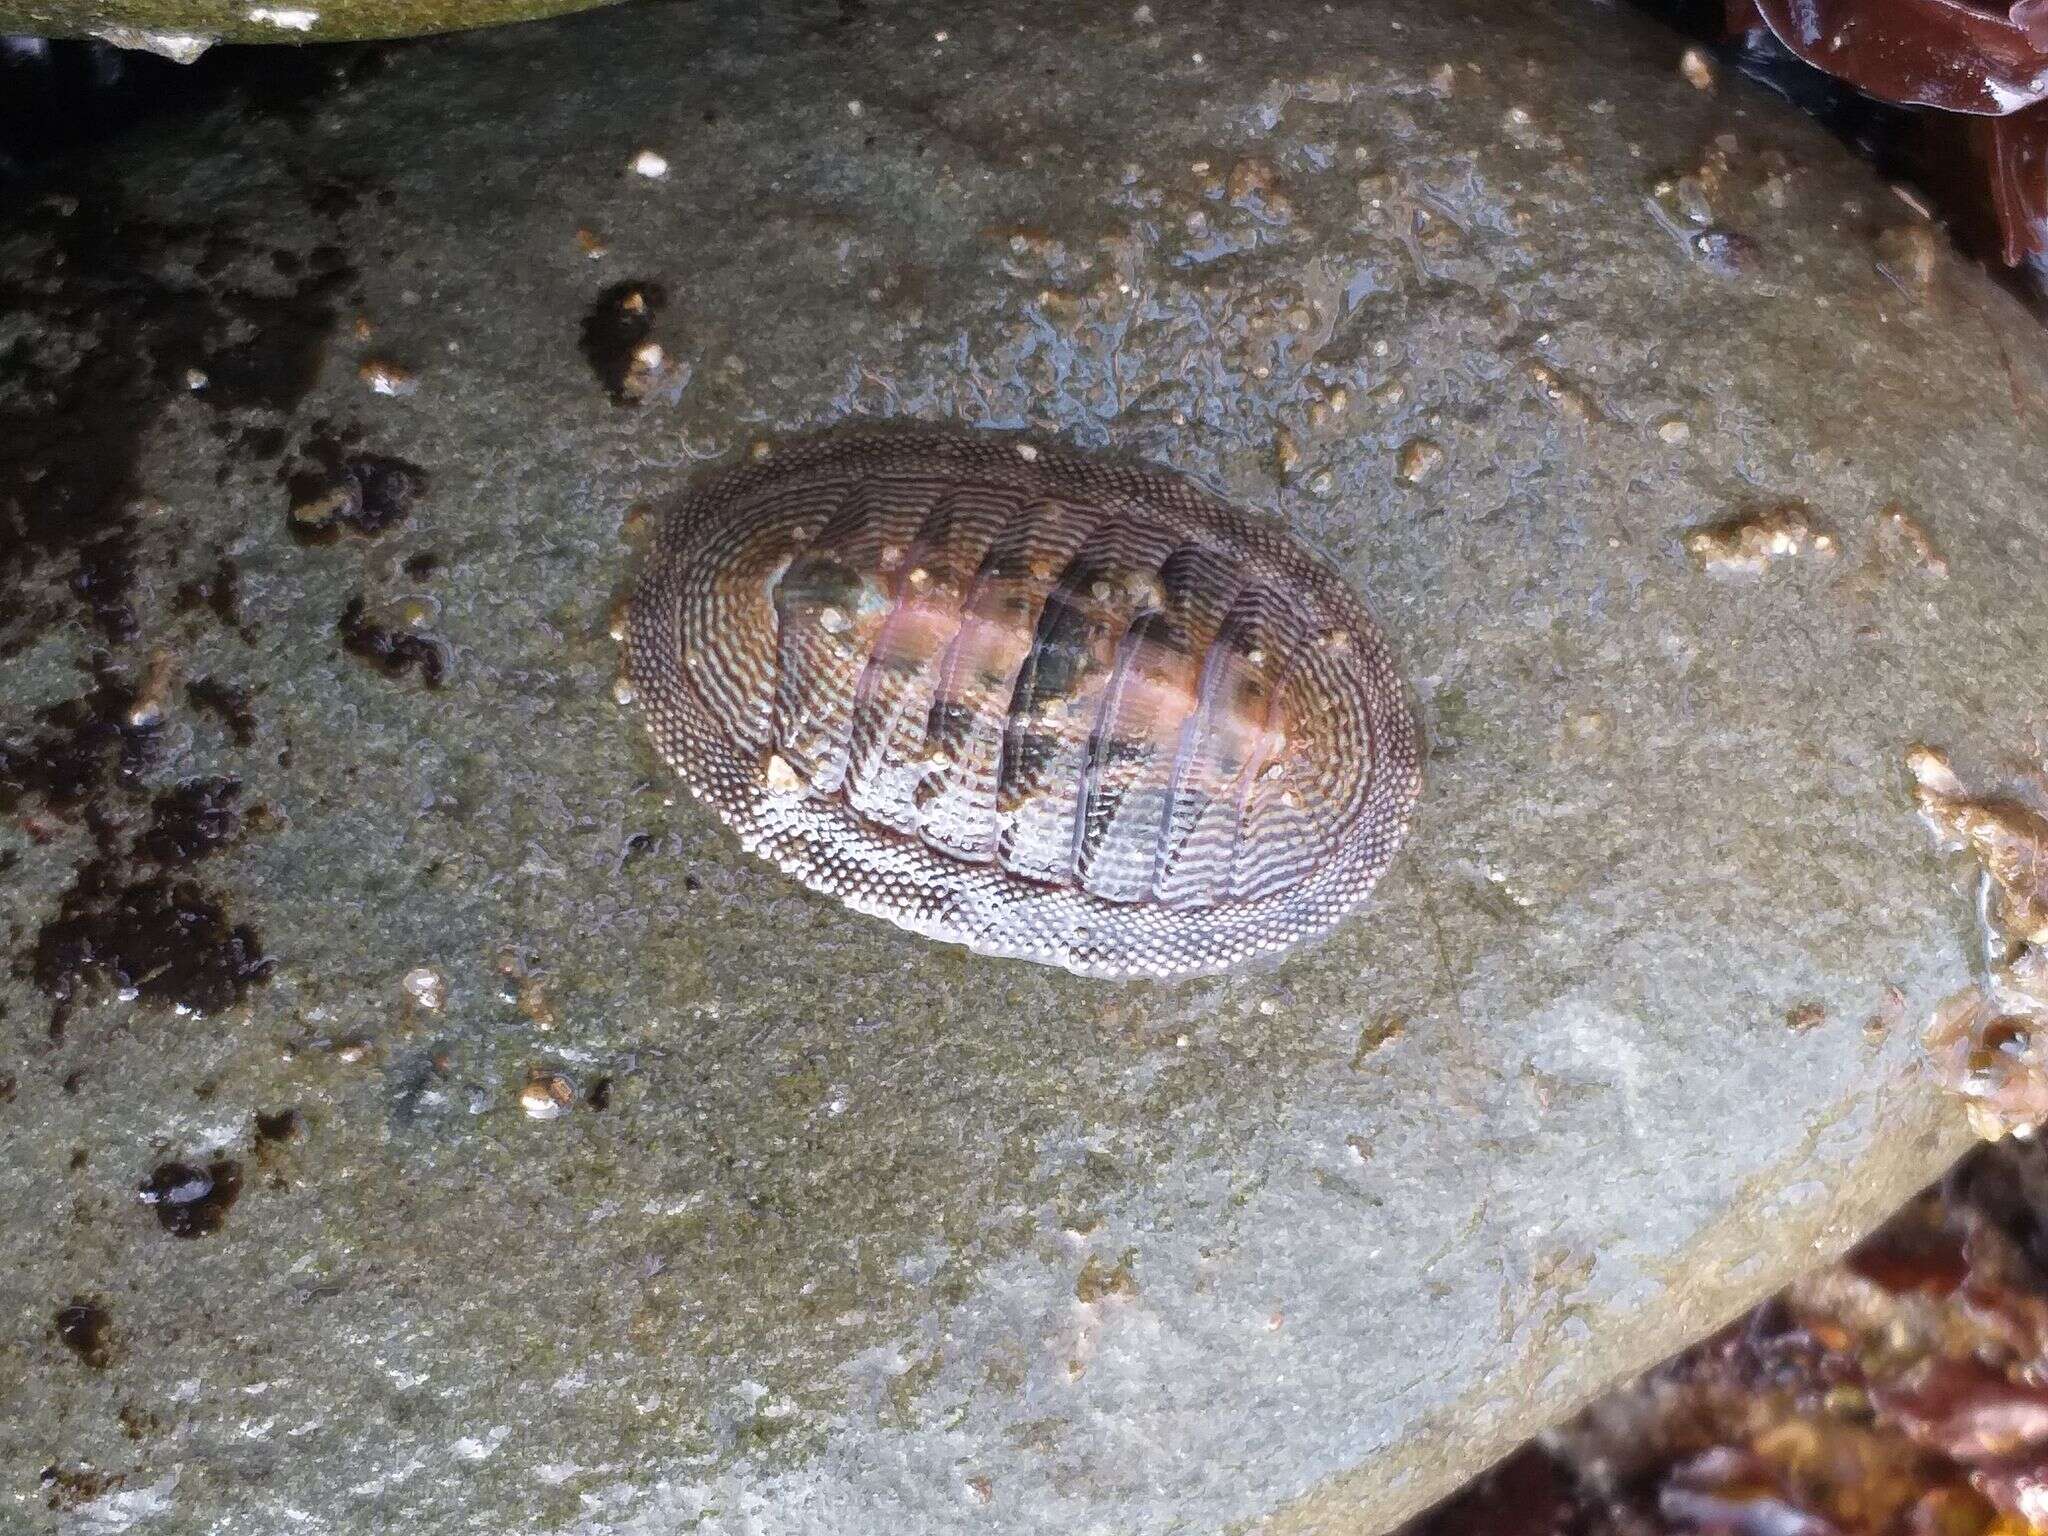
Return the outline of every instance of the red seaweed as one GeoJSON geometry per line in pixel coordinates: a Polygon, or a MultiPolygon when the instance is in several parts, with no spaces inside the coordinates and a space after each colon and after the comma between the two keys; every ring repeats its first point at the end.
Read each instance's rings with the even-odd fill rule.
{"type": "Polygon", "coordinates": [[[2006,6],[1960,0],[1731,0],[1728,9],[1730,31],[1748,31],[1761,24],[1801,60],[1884,100],[1985,116],[2005,116],[2048,98],[2048,0],[2021,0],[2006,6]]]}
{"type": "Polygon", "coordinates": [[[1979,117],[1978,146],[1986,166],[2006,264],[2016,265],[2027,257],[2048,255],[2048,104],[2048,0],[2018,0],[2002,5],[1986,0],[1726,0],[1726,25],[1733,35],[1766,31],[1798,59],[1880,100],[1979,117]]]}

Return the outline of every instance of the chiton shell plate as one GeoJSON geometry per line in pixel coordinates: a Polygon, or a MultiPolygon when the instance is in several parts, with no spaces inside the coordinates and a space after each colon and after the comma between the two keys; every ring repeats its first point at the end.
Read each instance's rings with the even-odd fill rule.
{"type": "Polygon", "coordinates": [[[1365,900],[1401,840],[1419,789],[1421,753],[1415,721],[1383,635],[1338,575],[1272,525],[1170,472],[1019,439],[956,430],[863,430],[778,446],[766,459],[700,477],[668,511],[631,596],[625,633],[626,671],[660,757],[756,852],[814,890],[933,938],[1107,978],[1212,972],[1325,932],[1365,900]]]}

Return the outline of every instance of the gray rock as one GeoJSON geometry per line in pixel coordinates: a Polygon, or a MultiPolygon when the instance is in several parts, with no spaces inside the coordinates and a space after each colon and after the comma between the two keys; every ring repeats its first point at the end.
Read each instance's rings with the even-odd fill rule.
{"type": "Polygon", "coordinates": [[[1973,783],[2023,747],[2042,672],[2043,347],[2017,305],[1911,228],[1912,213],[1823,134],[1739,84],[1694,90],[1668,37],[1582,6],[1152,6],[813,9],[751,3],[638,8],[415,49],[297,123],[215,116],[154,131],[0,239],[0,647],[8,651],[0,908],[13,939],[0,1126],[0,1453],[16,1518],[164,1532],[571,1531],[1358,1531],[1393,1523],[1522,1436],[1838,1248],[1943,1164],[1962,1134],[1918,1064],[1917,1023],[1970,973],[1972,908],[1915,819],[1901,754],[1917,738],[1955,748],[1973,783]],[[1216,981],[1117,987],[929,945],[807,894],[748,857],[674,788],[611,693],[624,514],[707,461],[856,414],[1029,427],[1167,463],[1275,512],[1368,592],[1414,683],[1436,748],[1416,830],[1367,915],[1276,966],[1216,981]],[[1746,533],[1694,532],[1798,498],[1746,533]]]}
{"type": "Polygon", "coordinates": [[[280,0],[274,4],[251,4],[244,0],[0,0],[0,32],[41,37],[95,38],[120,48],[155,54],[180,63],[191,63],[218,43],[295,44],[313,41],[395,38],[514,23],[583,9],[612,0],[325,0],[280,0]]]}

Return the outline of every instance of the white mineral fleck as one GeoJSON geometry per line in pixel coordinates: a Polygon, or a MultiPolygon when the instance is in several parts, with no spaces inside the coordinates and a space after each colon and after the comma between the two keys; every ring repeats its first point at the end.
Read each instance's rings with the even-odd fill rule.
{"type": "Polygon", "coordinates": [[[207,51],[217,39],[209,36],[185,33],[152,31],[120,26],[110,26],[95,30],[90,35],[115,47],[151,53],[180,64],[191,64],[207,51]]]}
{"type": "Polygon", "coordinates": [[[321,14],[317,10],[306,8],[254,7],[248,13],[248,19],[254,22],[265,23],[287,30],[304,32],[310,30],[321,14]]]}

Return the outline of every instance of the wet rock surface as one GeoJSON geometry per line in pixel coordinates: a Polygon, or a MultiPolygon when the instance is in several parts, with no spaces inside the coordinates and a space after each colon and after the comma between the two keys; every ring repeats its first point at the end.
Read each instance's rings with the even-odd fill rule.
{"type": "Polygon", "coordinates": [[[1815,1271],[1705,1341],[1605,1397],[1583,1414],[1534,1441],[1442,1505],[1401,1529],[1400,1536],[1605,1536],[1777,1530],[1813,1536],[1869,1536],[1900,1530],[1937,1530],[1968,1536],[2038,1531],[2048,1524],[2048,1397],[2040,1384],[2048,1350],[2048,1270],[2043,1267],[2048,1160],[2039,1141],[2006,1141],[1979,1148],[1836,1264],[1815,1271]]]}
{"type": "Polygon", "coordinates": [[[0,520],[5,520],[0,1027],[0,1489],[21,1518],[166,1530],[552,1530],[1361,1530],[1391,1525],[1545,1424],[1841,1247],[1946,1164],[1963,1130],[1920,1060],[1919,1025],[1982,961],[1972,874],[1929,846],[1904,754],[1937,741],[1984,794],[2021,781],[2041,750],[2044,358],[2017,306],[1937,250],[1904,284],[1885,254],[1914,215],[1823,135],[1745,87],[1686,84],[1675,40],[1573,8],[1108,7],[1069,15],[733,5],[636,9],[411,48],[299,120],[229,112],[165,127],[20,199],[0,237],[0,520]],[[858,414],[1028,428],[1160,461],[1274,512],[1365,591],[1416,687],[1435,753],[1414,833],[1365,917],[1272,968],[1182,985],[1108,985],[932,946],[840,909],[749,859],[671,783],[614,697],[611,619],[632,540],[692,466],[858,414]],[[608,322],[623,281],[666,297],[644,339],[608,322]],[[403,466],[404,506],[354,526],[375,496],[360,465],[403,466]],[[333,539],[297,536],[320,492],[333,539]]]}

